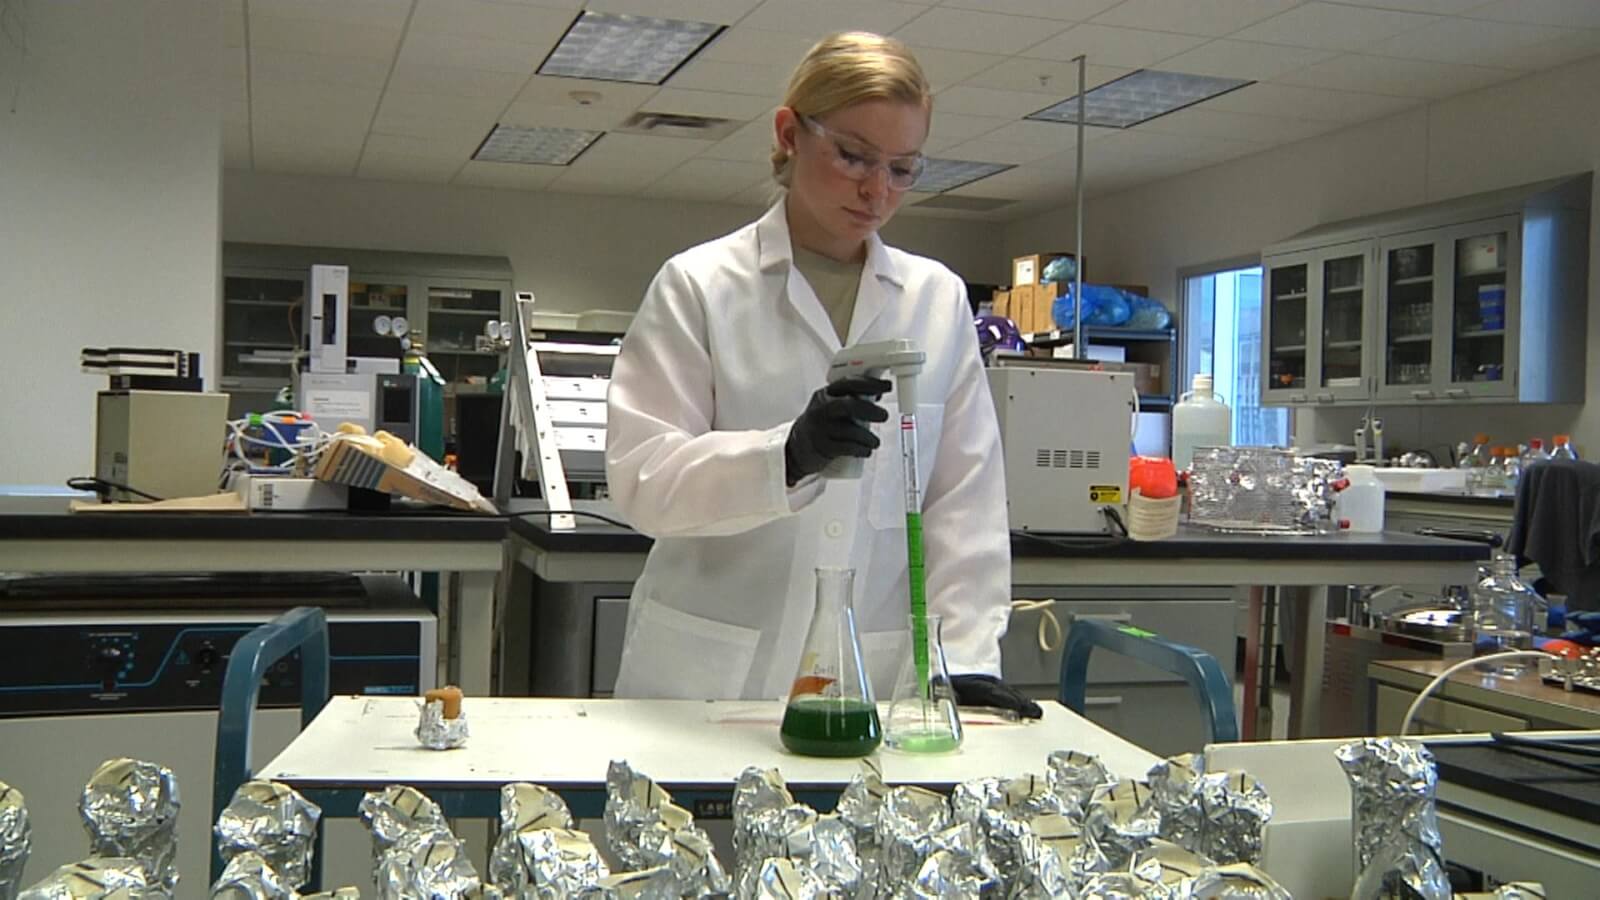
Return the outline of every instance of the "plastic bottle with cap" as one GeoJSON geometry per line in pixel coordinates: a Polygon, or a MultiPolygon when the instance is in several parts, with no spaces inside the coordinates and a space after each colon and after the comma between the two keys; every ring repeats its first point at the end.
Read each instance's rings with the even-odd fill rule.
{"type": "Polygon", "coordinates": [[[1532,464],[1550,459],[1550,454],[1544,450],[1542,438],[1531,438],[1528,447],[1521,460],[1523,471],[1532,464]]]}
{"type": "Polygon", "coordinates": [[[1550,455],[1553,460],[1576,460],[1580,458],[1572,446],[1569,435],[1557,433],[1554,437],[1553,447],[1550,455]]]}
{"type": "Polygon", "coordinates": [[[1172,459],[1178,470],[1186,470],[1192,466],[1194,450],[1198,447],[1231,446],[1231,411],[1224,401],[1215,395],[1213,375],[1199,373],[1193,376],[1192,391],[1183,394],[1173,411],[1173,428],[1172,459]]]}
{"type": "Polygon", "coordinates": [[[1474,437],[1472,449],[1466,458],[1467,470],[1467,487],[1469,492],[1479,492],[1485,490],[1485,477],[1492,460],[1492,451],[1489,445],[1489,434],[1479,433],[1474,437]]]}
{"type": "Polygon", "coordinates": [[[1348,529],[1353,532],[1375,533],[1383,531],[1385,498],[1385,489],[1377,476],[1375,467],[1370,465],[1350,465],[1345,467],[1345,474],[1348,481],[1347,487],[1337,495],[1337,515],[1348,522],[1348,529]]]}

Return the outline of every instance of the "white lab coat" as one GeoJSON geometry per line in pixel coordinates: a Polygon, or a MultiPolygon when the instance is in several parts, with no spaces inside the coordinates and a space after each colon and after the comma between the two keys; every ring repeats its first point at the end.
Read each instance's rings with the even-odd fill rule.
{"type": "MultiPolygon", "coordinates": [[[[787,694],[814,607],[815,568],[825,564],[855,569],[854,606],[869,673],[880,699],[888,699],[899,658],[908,651],[908,567],[895,393],[882,399],[891,421],[877,427],[881,443],[859,480],[805,479],[791,490],[785,483],[784,447],[792,420],[801,413],[841,344],[822,305],[793,264],[784,205],[781,201],[759,221],[671,258],[656,275],[624,340],[610,384],[606,459],[610,492],[624,518],[656,541],[631,597],[617,696],[703,699],[777,698],[787,694]]],[[[944,616],[943,637],[951,672],[998,674],[1010,594],[1010,550],[999,434],[962,281],[942,264],[887,247],[875,235],[870,242],[847,343],[909,337],[928,354],[918,385],[918,428],[929,612],[944,616]]]]}

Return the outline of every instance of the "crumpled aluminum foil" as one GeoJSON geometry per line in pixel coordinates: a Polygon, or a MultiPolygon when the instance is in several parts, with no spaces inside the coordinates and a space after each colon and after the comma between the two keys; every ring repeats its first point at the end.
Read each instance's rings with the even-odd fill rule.
{"type": "Polygon", "coordinates": [[[346,886],[334,890],[305,895],[300,895],[300,900],[360,900],[360,890],[354,887],[346,886]]]}
{"type": "Polygon", "coordinates": [[[1136,852],[1127,870],[1149,881],[1157,882],[1170,889],[1182,893],[1180,889],[1204,872],[1216,866],[1212,861],[1199,854],[1167,841],[1156,839],[1147,846],[1136,852]]]}
{"type": "Polygon", "coordinates": [[[523,840],[524,836],[543,829],[571,829],[574,825],[574,820],[566,804],[559,795],[543,786],[520,782],[504,785],[501,790],[500,833],[490,858],[488,871],[489,879],[495,884],[515,888],[527,883],[531,857],[523,840]]]}
{"type": "Polygon", "coordinates": [[[219,817],[214,829],[220,855],[229,860],[244,852],[257,852],[276,872],[284,884],[296,890],[309,880],[317,826],[322,810],[286,785],[254,779],[241,785],[219,817]]]}
{"type": "Polygon", "coordinates": [[[609,766],[607,776],[607,799],[604,813],[606,840],[611,853],[624,868],[630,870],[647,868],[655,864],[643,848],[640,835],[648,825],[659,821],[661,808],[672,805],[671,795],[646,776],[633,771],[625,761],[613,760],[609,766]]]}
{"type": "Polygon", "coordinates": [[[232,855],[218,880],[211,886],[210,900],[300,900],[294,890],[264,856],[254,851],[241,851],[232,855]]]}
{"type": "Polygon", "coordinates": [[[1197,784],[1202,768],[1202,761],[1190,753],[1157,763],[1150,770],[1146,778],[1151,790],[1149,811],[1159,819],[1159,834],[1162,839],[1193,850],[1200,848],[1205,824],[1205,815],[1201,807],[1197,784]]]}
{"type": "Polygon", "coordinates": [[[1223,865],[1238,863],[1259,863],[1262,855],[1266,825],[1273,815],[1273,805],[1264,787],[1254,777],[1242,771],[1203,774],[1198,780],[1196,791],[1203,816],[1200,846],[1191,848],[1223,865]]]}
{"type": "Polygon", "coordinates": [[[44,879],[18,894],[18,900],[163,900],[171,895],[157,887],[151,886],[144,866],[139,860],[126,857],[93,857],[61,866],[44,879]]]}
{"type": "Polygon", "coordinates": [[[954,820],[971,824],[981,835],[994,865],[1001,873],[1021,872],[1023,860],[1022,841],[1032,833],[1031,820],[1040,815],[1063,813],[1063,802],[1045,778],[1031,775],[1010,779],[982,779],[958,785],[951,797],[954,820]]]}
{"type": "Polygon", "coordinates": [[[1243,863],[1207,869],[1188,882],[1185,888],[1184,900],[1292,900],[1291,895],[1272,878],[1252,865],[1243,863]]]}
{"type": "Polygon", "coordinates": [[[1342,466],[1334,461],[1299,456],[1288,450],[1258,447],[1195,448],[1190,478],[1192,523],[1227,532],[1268,533],[1314,533],[1330,529],[1337,492],[1335,485],[1342,477],[1342,466]]]}
{"type": "Polygon", "coordinates": [[[1449,900],[1451,892],[1444,868],[1435,805],[1437,770],[1431,753],[1420,743],[1390,738],[1369,738],[1342,744],[1335,753],[1352,787],[1356,855],[1359,873],[1352,897],[1406,896],[1422,900],[1449,900]]]}
{"type": "Polygon", "coordinates": [[[607,846],[616,859],[627,871],[666,866],[679,881],[678,891],[684,897],[703,897],[731,891],[733,881],[715,854],[713,842],[695,823],[691,813],[672,802],[671,795],[646,776],[635,772],[624,761],[611,761],[607,777],[608,792],[605,813],[607,846]]]}
{"type": "Polygon", "coordinates": [[[387,851],[378,864],[374,879],[379,900],[415,900],[419,898],[458,898],[481,889],[480,881],[476,871],[469,859],[464,844],[444,827],[409,832],[387,851]]]}
{"type": "Polygon", "coordinates": [[[369,792],[363,798],[359,807],[360,818],[372,833],[374,864],[380,864],[385,854],[411,833],[422,831],[447,830],[446,822],[438,805],[420,791],[409,786],[391,785],[381,791],[369,792]]]}
{"type": "Polygon", "coordinates": [[[847,897],[857,896],[866,874],[855,844],[855,835],[851,826],[836,815],[820,816],[814,821],[786,836],[786,857],[809,869],[832,895],[847,897]]]}
{"type": "Polygon", "coordinates": [[[667,865],[647,869],[610,875],[572,895],[575,900],[681,900],[682,895],[678,878],[667,865]]]}
{"type": "Polygon", "coordinates": [[[31,825],[22,792],[0,781],[0,900],[13,900],[21,886],[21,879],[31,850],[31,825]]]}
{"type": "Polygon", "coordinates": [[[883,801],[889,789],[883,782],[881,767],[876,758],[869,757],[859,761],[861,771],[853,778],[842,792],[835,808],[835,814],[851,826],[855,834],[857,852],[870,867],[876,862],[878,850],[877,822],[883,801]]]}
{"type": "Polygon", "coordinates": [[[522,832],[517,838],[521,862],[503,878],[497,879],[497,886],[514,897],[567,897],[598,883],[611,873],[588,835],[584,832],[562,828],[546,828],[522,832]]]}
{"type": "Polygon", "coordinates": [[[1068,865],[1081,840],[1080,827],[1060,814],[1037,815],[1028,822],[1028,831],[1018,843],[1017,865],[1010,888],[1012,900],[1043,900],[1068,896],[1072,885],[1068,865]]]}
{"type": "Polygon", "coordinates": [[[924,863],[940,847],[936,845],[936,836],[951,825],[952,814],[948,801],[940,794],[915,786],[898,786],[889,791],[880,810],[879,835],[881,850],[880,888],[887,891],[914,882],[924,863]]]}
{"type": "Polygon", "coordinates": [[[790,851],[789,836],[813,826],[819,818],[815,810],[804,804],[796,803],[777,770],[749,767],[741,774],[736,783],[733,798],[733,838],[737,879],[743,883],[751,869],[760,868],[768,858],[787,857],[790,851]]]}
{"type": "Polygon", "coordinates": [[[826,886],[810,867],[786,858],[771,858],[749,869],[741,879],[738,894],[739,900],[827,900],[832,896],[826,886]]]}
{"type": "Polygon", "coordinates": [[[1052,790],[1060,800],[1063,812],[1069,819],[1081,823],[1086,809],[1095,792],[1102,787],[1117,782],[1095,755],[1074,751],[1055,751],[1048,756],[1046,778],[1052,790]]]}
{"type": "Polygon", "coordinates": [[[1159,836],[1159,820],[1146,808],[1151,794],[1149,787],[1141,782],[1125,780],[1096,792],[1086,813],[1084,829],[1084,846],[1103,859],[1103,868],[1096,868],[1097,873],[1124,869],[1131,863],[1135,854],[1159,836]]]}
{"type": "Polygon", "coordinates": [[[1497,900],[1546,900],[1547,894],[1542,884],[1530,882],[1515,882],[1502,885],[1497,888],[1493,896],[1497,900]]]}
{"type": "Polygon", "coordinates": [[[1151,900],[1180,900],[1173,889],[1130,872],[1111,872],[1094,876],[1078,890],[1076,897],[1086,900],[1151,900]]]}
{"type": "Polygon", "coordinates": [[[181,804],[176,778],[170,769],[152,763],[120,757],[103,763],[90,778],[80,797],[79,811],[90,838],[91,855],[101,857],[123,857],[137,859],[144,867],[149,886],[174,894],[179,877],[176,859],[178,814],[181,804]]]}
{"type": "Polygon", "coordinates": [[[444,701],[437,699],[420,705],[419,721],[415,731],[416,738],[424,747],[434,750],[447,750],[464,746],[470,734],[465,708],[461,710],[455,719],[444,719],[444,701]]]}

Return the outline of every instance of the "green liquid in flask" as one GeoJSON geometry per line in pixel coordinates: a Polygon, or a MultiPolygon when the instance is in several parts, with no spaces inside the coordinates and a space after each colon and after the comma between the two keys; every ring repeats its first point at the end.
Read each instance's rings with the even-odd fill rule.
{"type": "Polygon", "coordinates": [[[867,755],[877,748],[882,736],[878,714],[875,706],[858,700],[829,698],[807,698],[791,702],[787,707],[780,731],[781,740],[785,748],[796,754],[820,757],[858,757],[867,755]]]}

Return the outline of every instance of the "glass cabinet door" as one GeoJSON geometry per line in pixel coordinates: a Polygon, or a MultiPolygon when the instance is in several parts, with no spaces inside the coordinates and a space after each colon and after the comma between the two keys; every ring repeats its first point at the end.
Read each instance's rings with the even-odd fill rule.
{"type": "Polygon", "coordinates": [[[301,306],[305,290],[304,279],[280,277],[230,275],[224,278],[222,375],[234,385],[251,384],[250,379],[268,379],[287,383],[289,371],[286,358],[294,349],[294,342],[300,329],[301,306]]]}
{"type": "MultiPolygon", "coordinates": [[[[1367,299],[1368,252],[1364,249],[1358,253],[1330,256],[1320,260],[1321,276],[1319,284],[1320,332],[1319,375],[1318,386],[1341,395],[1365,395],[1364,339],[1365,335],[1364,305],[1367,299]]],[[[1326,392],[1318,397],[1332,399],[1326,392]]]]}
{"type": "Polygon", "coordinates": [[[1310,261],[1298,262],[1284,260],[1270,267],[1266,281],[1265,313],[1266,331],[1264,336],[1266,365],[1266,383],[1264,393],[1268,398],[1277,395],[1279,399],[1296,399],[1288,395],[1304,392],[1307,388],[1308,329],[1310,302],[1309,279],[1311,267],[1310,261]]]}
{"type": "Polygon", "coordinates": [[[1449,374],[1447,396],[1461,400],[1474,395],[1492,395],[1512,392],[1511,377],[1514,351],[1509,323],[1514,321],[1516,294],[1509,288],[1516,283],[1507,261],[1515,258],[1516,231],[1512,224],[1499,221],[1453,231],[1448,244],[1452,268],[1448,332],[1449,374]]]}
{"type": "Polygon", "coordinates": [[[1436,246],[1431,236],[1398,239],[1395,243],[1385,242],[1382,251],[1384,295],[1380,344],[1382,355],[1381,387],[1389,394],[1415,399],[1431,399],[1434,395],[1435,334],[1436,246]]]}
{"type": "MultiPolygon", "coordinates": [[[[395,319],[408,317],[407,302],[409,291],[405,283],[381,283],[353,277],[349,285],[349,335],[354,336],[367,336],[398,337],[395,319]]],[[[405,324],[408,329],[410,324],[408,318],[405,324]]]]}
{"type": "Polygon", "coordinates": [[[447,383],[451,385],[486,382],[499,369],[499,354],[494,351],[477,349],[477,338],[485,333],[485,327],[490,320],[503,319],[501,289],[458,286],[444,287],[430,285],[427,290],[427,318],[424,338],[428,356],[447,383]]]}

